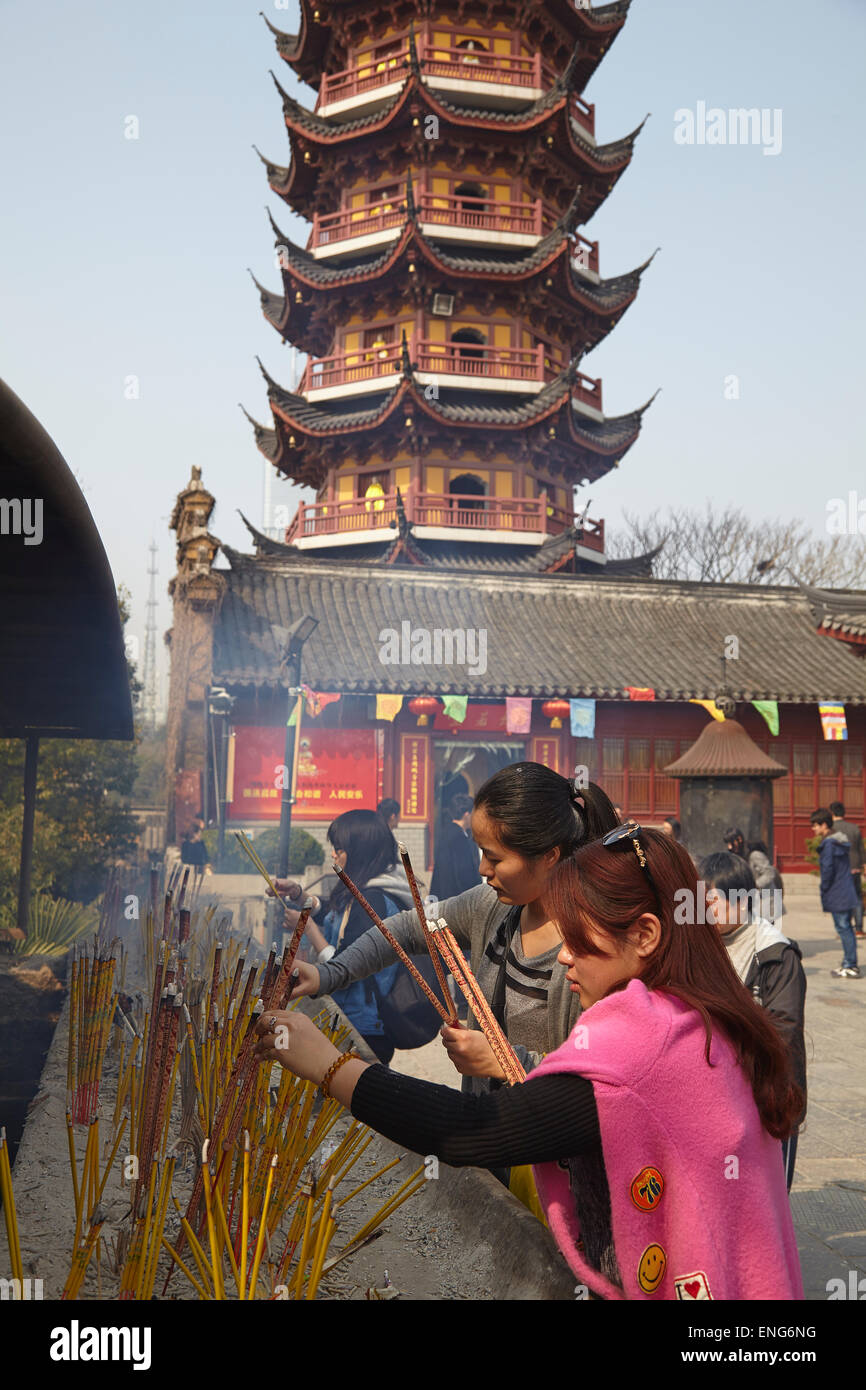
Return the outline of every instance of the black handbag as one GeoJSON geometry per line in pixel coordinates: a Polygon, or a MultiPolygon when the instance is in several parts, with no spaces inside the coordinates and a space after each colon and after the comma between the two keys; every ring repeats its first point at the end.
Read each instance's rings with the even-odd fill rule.
{"type": "MultiPolygon", "coordinates": [[[[434,1039],[442,1026],[442,1019],[409,971],[401,963],[392,988],[387,994],[382,994],[375,980],[372,981],[378,1009],[386,1037],[397,1050],[411,1050],[425,1045],[434,1039]]],[[[433,962],[427,954],[409,957],[437,998],[441,992],[433,962]]]]}

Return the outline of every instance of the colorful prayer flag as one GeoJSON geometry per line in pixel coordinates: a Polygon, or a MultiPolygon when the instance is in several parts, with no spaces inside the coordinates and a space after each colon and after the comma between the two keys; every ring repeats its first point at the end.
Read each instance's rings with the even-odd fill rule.
{"type": "Polygon", "coordinates": [[[592,699],[570,699],[569,703],[570,711],[570,731],[573,737],[594,738],[595,730],[596,700],[592,699]]]}
{"type": "Polygon", "coordinates": [[[376,694],[376,719],[382,720],[393,721],[402,706],[404,696],[397,694],[376,694]]]}
{"type": "Polygon", "coordinates": [[[342,698],[340,693],[330,692],[320,692],[312,690],[308,685],[302,683],[302,689],[304,693],[306,712],[311,717],[318,717],[327,705],[342,698]]]}
{"type": "Polygon", "coordinates": [[[847,740],[848,734],[844,705],[836,702],[819,703],[819,712],[825,741],[847,740]]]}
{"type": "Polygon", "coordinates": [[[510,734],[529,734],[531,725],[532,699],[525,697],[506,697],[506,731],[510,734]]]}
{"type": "Polygon", "coordinates": [[[688,703],[694,703],[703,707],[716,721],[723,721],[725,717],[722,711],[717,708],[714,700],[708,700],[693,698],[688,703]]]}
{"type": "Polygon", "coordinates": [[[775,701],[752,701],[753,706],[755,707],[764,719],[768,726],[772,735],[777,736],[779,732],[779,718],[778,703],[775,701]]]}
{"type": "Polygon", "coordinates": [[[458,723],[463,723],[466,717],[468,701],[468,695],[442,695],[444,716],[458,723]]]}
{"type": "Polygon", "coordinates": [[[627,686],[625,688],[629,695],[630,700],[637,700],[644,701],[655,700],[655,692],[653,688],[647,687],[639,687],[627,686]]]}

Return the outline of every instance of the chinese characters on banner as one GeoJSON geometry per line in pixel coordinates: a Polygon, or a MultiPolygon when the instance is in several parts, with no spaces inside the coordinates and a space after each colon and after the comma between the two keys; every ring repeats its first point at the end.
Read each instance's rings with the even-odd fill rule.
{"type": "Polygon", "coordinates": [[[429,741],[426,737],[404,734],[401,737],[401,791],[399,799],[401,806],[401,820],[427,820],[429,783],[429,741]]]}
{"type": "MultiPolygon", "coordinates": [[[[350,809],[376,810],[379,781],[379,754],[375,730],[339,730],[302,727],[298,757],[297,799],[292,809],[293,820],[330,819],[350,809]]],[[[234,729],[234,773],[229,792],[228,817],[232,820],[279,820],[282,791],[281,771],[285,749],[285,731],[282,727],[239,726],[234,729]]]]}
{"type": "Polygon", "coordinates": [[[554,771],[560,772],[559,758],[560,744],[558,739],[554,737],[536,737],[531,740],[529,757],[531,761],[540,763],[554,771]]]}

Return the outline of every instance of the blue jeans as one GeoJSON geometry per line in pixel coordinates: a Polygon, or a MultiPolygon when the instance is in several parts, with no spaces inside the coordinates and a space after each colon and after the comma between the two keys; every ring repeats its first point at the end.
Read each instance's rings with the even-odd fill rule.
{"type": "Polygon", "coordinates": [[[843,968],[857,967],[857,955],[856,938],[850,922],[852,911],[848,910],[831,913],[836,929],[841,939],[843,948],[843,968]]]}

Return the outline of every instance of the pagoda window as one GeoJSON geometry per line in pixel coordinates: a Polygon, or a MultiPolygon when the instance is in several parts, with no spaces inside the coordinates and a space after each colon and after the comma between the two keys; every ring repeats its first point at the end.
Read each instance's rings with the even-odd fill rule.
{"type": "MultiPolygon", "coordinates": [[[[453,333],[451,339],[451,344],[457,348],[457,355],[465,362],[483,360],[487,338],[478,329],[470,328],[462,328],[453,333]]],[[[473,370],[468,365],[465,370],[473,370]]]]}
{"type": "Polygon", "coordinates": [[[474,54],[478,53],[487,55],[488,51],[487,45],[478,39],[469,37],[459,40],[455,46],[458,49],[463,51],[465,55],[462,59],[464,63],[477,65],[483,60],[474,54]]]}
{"type": "Polygon", "coordinates": [[[359,500],[363,500],[365,512],[377,513],[383,511],[390,484],[389,474],[380,474],[362,473],[357,476],[356,483],[356,492],[359,500]]]}
{"type": "Polygon", "coordinates": [[[456,500],[450,505],[457,508],[458,513],[477,511],[483,510],[485,505],[482,499],[486,497],[487,489],[483,480],[477,475],[467,473],[459,475],[451,480],[448,487],[448,492],[456,500]]]}
{"type": "Polygon", "coordinates": [[[364,331],[363,336],[364,360],[368,362],[380,362],[384,363],[391,357],[393,349],[397,341],[396,326],[392,323],[376,325],[364,331]]]}
{"type": "Polygon", "coordinates": [[[488,211],[488,204],[484,200],[488,191],[482,184],[470,182],[464,182],[455,186],[454,195],[459,201],[461,221],[464,225],[483,225],[488,211]]]}

